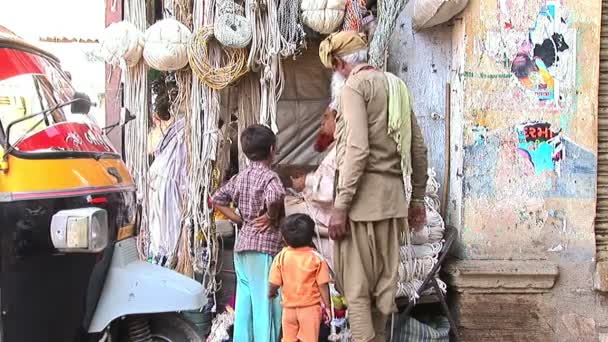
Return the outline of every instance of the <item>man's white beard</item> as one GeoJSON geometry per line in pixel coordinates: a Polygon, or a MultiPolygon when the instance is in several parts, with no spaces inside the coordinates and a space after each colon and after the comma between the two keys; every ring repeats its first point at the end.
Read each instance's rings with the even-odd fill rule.
{"type": "Polygon", "coordinates": [[[341,93],[347,79],[343,75],[338,72],[334,72],[332,76],[331,87],[331,96],[332,100],[330,106],[332,109],[337,110],[340,102],[341,93]]]}

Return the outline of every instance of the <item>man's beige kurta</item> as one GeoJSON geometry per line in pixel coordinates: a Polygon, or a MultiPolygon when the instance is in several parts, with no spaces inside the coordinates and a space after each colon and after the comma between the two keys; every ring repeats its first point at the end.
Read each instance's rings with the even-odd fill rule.
{"type": "MultiPolygon", "coordinates": [[[[337,119],[337,186],[334,207],[348,211],[350,232],[345,239],[334,243],[334,265],[337,281],[349,304],[349,317],[354,342],[385,341],[385,326],[388,316],[394,309],[394,298],[396,293],[399,257],[399,234],[407,225],[408,206],[406,202],[400,155],[395,142],[388,134],[388,82],[385,74],[366,65],[361,65],[353,70],[341,93],[341,106],[337,119]]],[[[411,114],[411,149],[413,200],[423,200],[427,181],[427,151],[415,115],[411,114]]]]}
{"type": "MultiPolygon", "coordinates": [[[[336,125],[338,181],[336,192],[335,207],[349,210],[349,218],[354,221],[377,221],[389,218],[407,217],[408,209],[406,205],[400,158],[395,141],[388,134],[388,101],[387,94],[388,84],[384,73],[373,69],[366,65],[361,65],[353,70],[343,89],[341,97],[341,108],[336,125]]],[[[412,112],[411,118],[412,126],[412,139],[411,148],[413,199],[424,200],[427,177],[427,149],[415,116],[412,112]]]]}

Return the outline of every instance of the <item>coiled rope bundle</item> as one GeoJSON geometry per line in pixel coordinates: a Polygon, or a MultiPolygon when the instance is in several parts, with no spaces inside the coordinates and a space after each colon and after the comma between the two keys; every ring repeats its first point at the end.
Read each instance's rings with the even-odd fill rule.
{"type": "Polygon", "coordinates": [[[230,0],[221,0],[216,3],[216,12],[217,16],[214,23],[214,33],[215,37],[222,45],[233,48],[245,48],[251,42],[252,36],[252,26],[250,20],[244,16],[244,8],[240,5],[230,0]]]}
{"type": "Polygon", "coordinates": [[[188,47],[188,54],[192,70],[202,82],[210,88],[217,90],[223,89],[247,73],[247,61],[245,49],[237,49],[225,47],[220,48],[221,55],[220,60],[220,66],[216,67],[212,64],[209,58],[209,45],[214,37],[214,31],[212,26],[207,26],[201,28],[194,34],[188,47]]]}
{"type": "Polygon", "coordinates": [[[144,58],[147,64],[153,68],[162,71],[174,71],[185,67],[188,63],[187,45],[191,35],[190,30],[182,23],[174,19],[164,19],[151,26],[146,32],[146,41],[143,53],[144,58]]]}
{"type": "Polygon", "coordinates": [[[123,68],[136,66],[141,58],[144,45],[144,35],[134,24],[127,21],[120,21],[122,22],[113,23],[107,27],[104,31],[100,42],[99,55],[106,63],[114,65],[121,65],[123,68]]]}
{"type": "Polygon", "coordinates": [[[370,44],[369,53],[369,63],[379,69],[383,69],[385,58],[385,53],[387,49],[390,38],[394,29],[397,18],[409,0],[378,0],[378,23],[370,44]]]}

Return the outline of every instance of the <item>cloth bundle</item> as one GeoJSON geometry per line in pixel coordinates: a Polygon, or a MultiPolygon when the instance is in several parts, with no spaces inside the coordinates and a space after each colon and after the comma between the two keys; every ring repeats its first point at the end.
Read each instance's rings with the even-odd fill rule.
{"type": "MultiPolygon", "coordinates": [[[[429,274],[438,261],[438,257],[444,242],[443,238],[445,229],[444,223],[439,211],[440,204],[438,194],[439,186],[434,169],[428,169],[429,178],[427,185],[425,200],[427,219],[427,223],[424,228],[417,232],[411,232],[410,237],[411,245],[402,246],[400,252],[399,278],[398,283],[397,297],[406,297],[415,302],[419,297],[417,293],[424,280],[429,274]]],[[[406,197],[409,203],[412,189],[409,177],[404,178],[406,186],[406,197]]],[[[447,288],[446,284],[439,279],[437,279],[439,286],[444,292],[447,288]]]]}
{"type": "Polygon", "coordinates": [[[212,323],[211,332],[207,339],[207,342],[217,342],[228,341],[230,340],[229,331],[230,327],[234,324],[234,312],[231,308],[227,308],[227,310],[214,318],[212,323]]]}
{"type": "Polygon", "coordinates": [[[181,226],[181,218],[185,204],[183,196],[186,190],[188,180],[185,172],[187,162],[185,136],[185,124],[184,119],[180,119],[170,127],[157,149],[154,161],[149,169],[150,177],[149,209],[150,255],[159,260],[166,259],[166,265],[169,266],[175,262],[176,254],[181,226]]]}

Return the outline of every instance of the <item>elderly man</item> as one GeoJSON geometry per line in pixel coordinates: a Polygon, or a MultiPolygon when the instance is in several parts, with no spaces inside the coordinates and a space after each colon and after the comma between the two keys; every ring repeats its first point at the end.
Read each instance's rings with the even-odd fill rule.
{"type": "Polygon", "coordinates": [[[378,70],[367,64],[367,41],[364,34],[353,32],[340,32],[331,35],[321,43],[319,50],[321,61],[326,67],[334,69],[334,80],[343,80],[343,86],[332,86],[334,91],[338,90],[340,102],[336,126],[337,150],[337,187],[329,227],[330,237],[335,241],[333,262],[338,284],[347,299],[349,307],[349,318],[354,342],[385,341],[385,328],[388,317],[395,309],[395,298],[397,285],[400,242],[407,232],[408,222],[412,229],[419,230],[426,221],[424,199],[427,176],[427,150],[415,116],[411,110],[408,91],[404,83],[395,76],[378,70]],[[403,180],[403,176],[411,176],[413,189],[412,199],[408,211],[403,180]]]}

